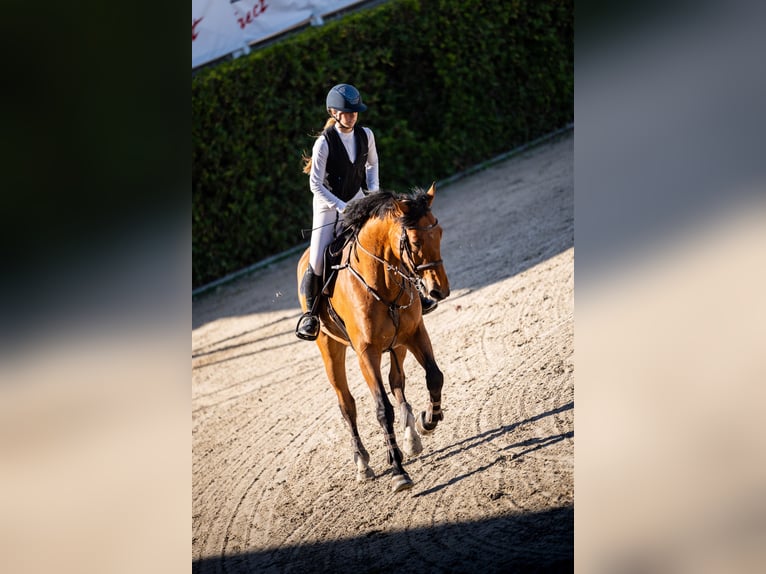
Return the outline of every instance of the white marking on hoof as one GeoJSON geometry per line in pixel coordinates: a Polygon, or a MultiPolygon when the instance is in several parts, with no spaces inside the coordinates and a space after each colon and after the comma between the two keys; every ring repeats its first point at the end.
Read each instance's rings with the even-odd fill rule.
{"type": "Polygon", "coordinates": [[[356,452],[354,454],[354,459],[357,469],[356,479],[359,483],[376,477],[373,471],[368,465],[369,455],[365,456],[366,452],[363,454],[356,452]]]}
{"type": "Polygon", "coordinates": [[[420,454],[423,449],[419,434],[412,428],[408,426],[405,430],[404,435],[403,447],[406,454],[411,457],[420,454]]]}
{"type": "Polygon", "coordinates": [[[400,475],[392,477],[392,492],[396,493],[405,490],[412,488],[414,483],[407,475],[400,475]]]}
{"type": "Polygon", "coordinates": [[[375,474],[371,468],[368,467],[363,470],[358,470],[356,477],[357,482],[364,482],[375,478],[375,474]]]}

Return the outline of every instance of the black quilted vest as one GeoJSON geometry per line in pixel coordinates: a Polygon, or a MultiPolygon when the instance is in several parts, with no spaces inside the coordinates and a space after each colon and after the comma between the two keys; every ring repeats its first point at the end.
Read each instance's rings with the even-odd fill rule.
{"type": "Polygon", "coordinates": [[[366,166],[368,154],[368,139],[366,133],[362,127],[354,127],[354,135],[356,150],[356,161],[352,164],[347,152],[334,126],[330,126],[323,133],[328,145],[329,152],[326,167],[327,176],[325,183],[336,197],[345,202],[354,197],[361,187],[367,190],[366,175],[366,166]]]}

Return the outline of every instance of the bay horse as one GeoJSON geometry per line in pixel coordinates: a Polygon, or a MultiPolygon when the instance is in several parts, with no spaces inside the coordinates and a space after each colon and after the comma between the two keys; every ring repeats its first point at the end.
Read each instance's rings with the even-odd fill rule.
{"type": "MultiPolygon", "coordinates": [[[[416,190],[409,194],[397,194],[385,191],[375,192],[349,203],[344,211],[343,223],[353,237],[345,247],[330,293],[320,298],[319,313],[321,328],[316,341],[322,356],[327,376],[337,395],[340,409],[352,435],[353,458],[357,469],[357,481],[375,477],[369,465],[369,456],[359,436],[355,401],[349,390],[345,366],[346,351],[349,346],[357,353],[360,369],[373,397],[378,421],[383,428],[389,463],[393,468],[392,490],[396,492],[413,487],[413,482],[402,465],[403,458],[394,431],[394,409],[387,395],[381,372],[382,354],[390,352],[389,387],[398,404],[404,437],[403,446],[406,455],[413,456],[423,451],[419,434],[431,434],[442,419],[441,398],[443,375],[435,360],[431,342],[422,317],[418,287],[421,283],[430,297],[440,301],[450,295],[449,283],[440,254],[442,229],[431,210],[436,188],[433,183],[428,191],[416,190]],[[404,360],[408,350],[425,370],[430,402],[416,419],[405,397],[404,360]]],[[[306,311],[306,296],[300,292],[301,281],[308,264],[308,248],[299,260],[297,271],[299,298],[302,310],[306,311]]]]}

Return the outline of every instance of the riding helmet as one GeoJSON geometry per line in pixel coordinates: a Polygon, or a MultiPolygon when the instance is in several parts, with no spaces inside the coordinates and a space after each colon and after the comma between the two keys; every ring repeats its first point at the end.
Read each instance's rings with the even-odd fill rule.
{"type": "Polygon", "coordinates": [[[353,85],[347,84],[338,84],[331,89],[328,94],[326,100],[326,106],[328,109],[332,108],[344,112],[363,112],[368,108],[362,101],[360,93],[353,85]]]}

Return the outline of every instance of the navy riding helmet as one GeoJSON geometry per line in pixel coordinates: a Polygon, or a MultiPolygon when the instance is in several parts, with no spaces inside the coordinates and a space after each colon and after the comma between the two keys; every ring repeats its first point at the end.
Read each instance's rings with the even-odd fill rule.
{"type": "Polygon", "coordinates": [[[338,84],[329,91],[326,100],[326,106],[328,109],[332,108],[344,112],[362,112],[368,108],[362,101],[360,93],[354,86],[347,84],[338,84]]]}

